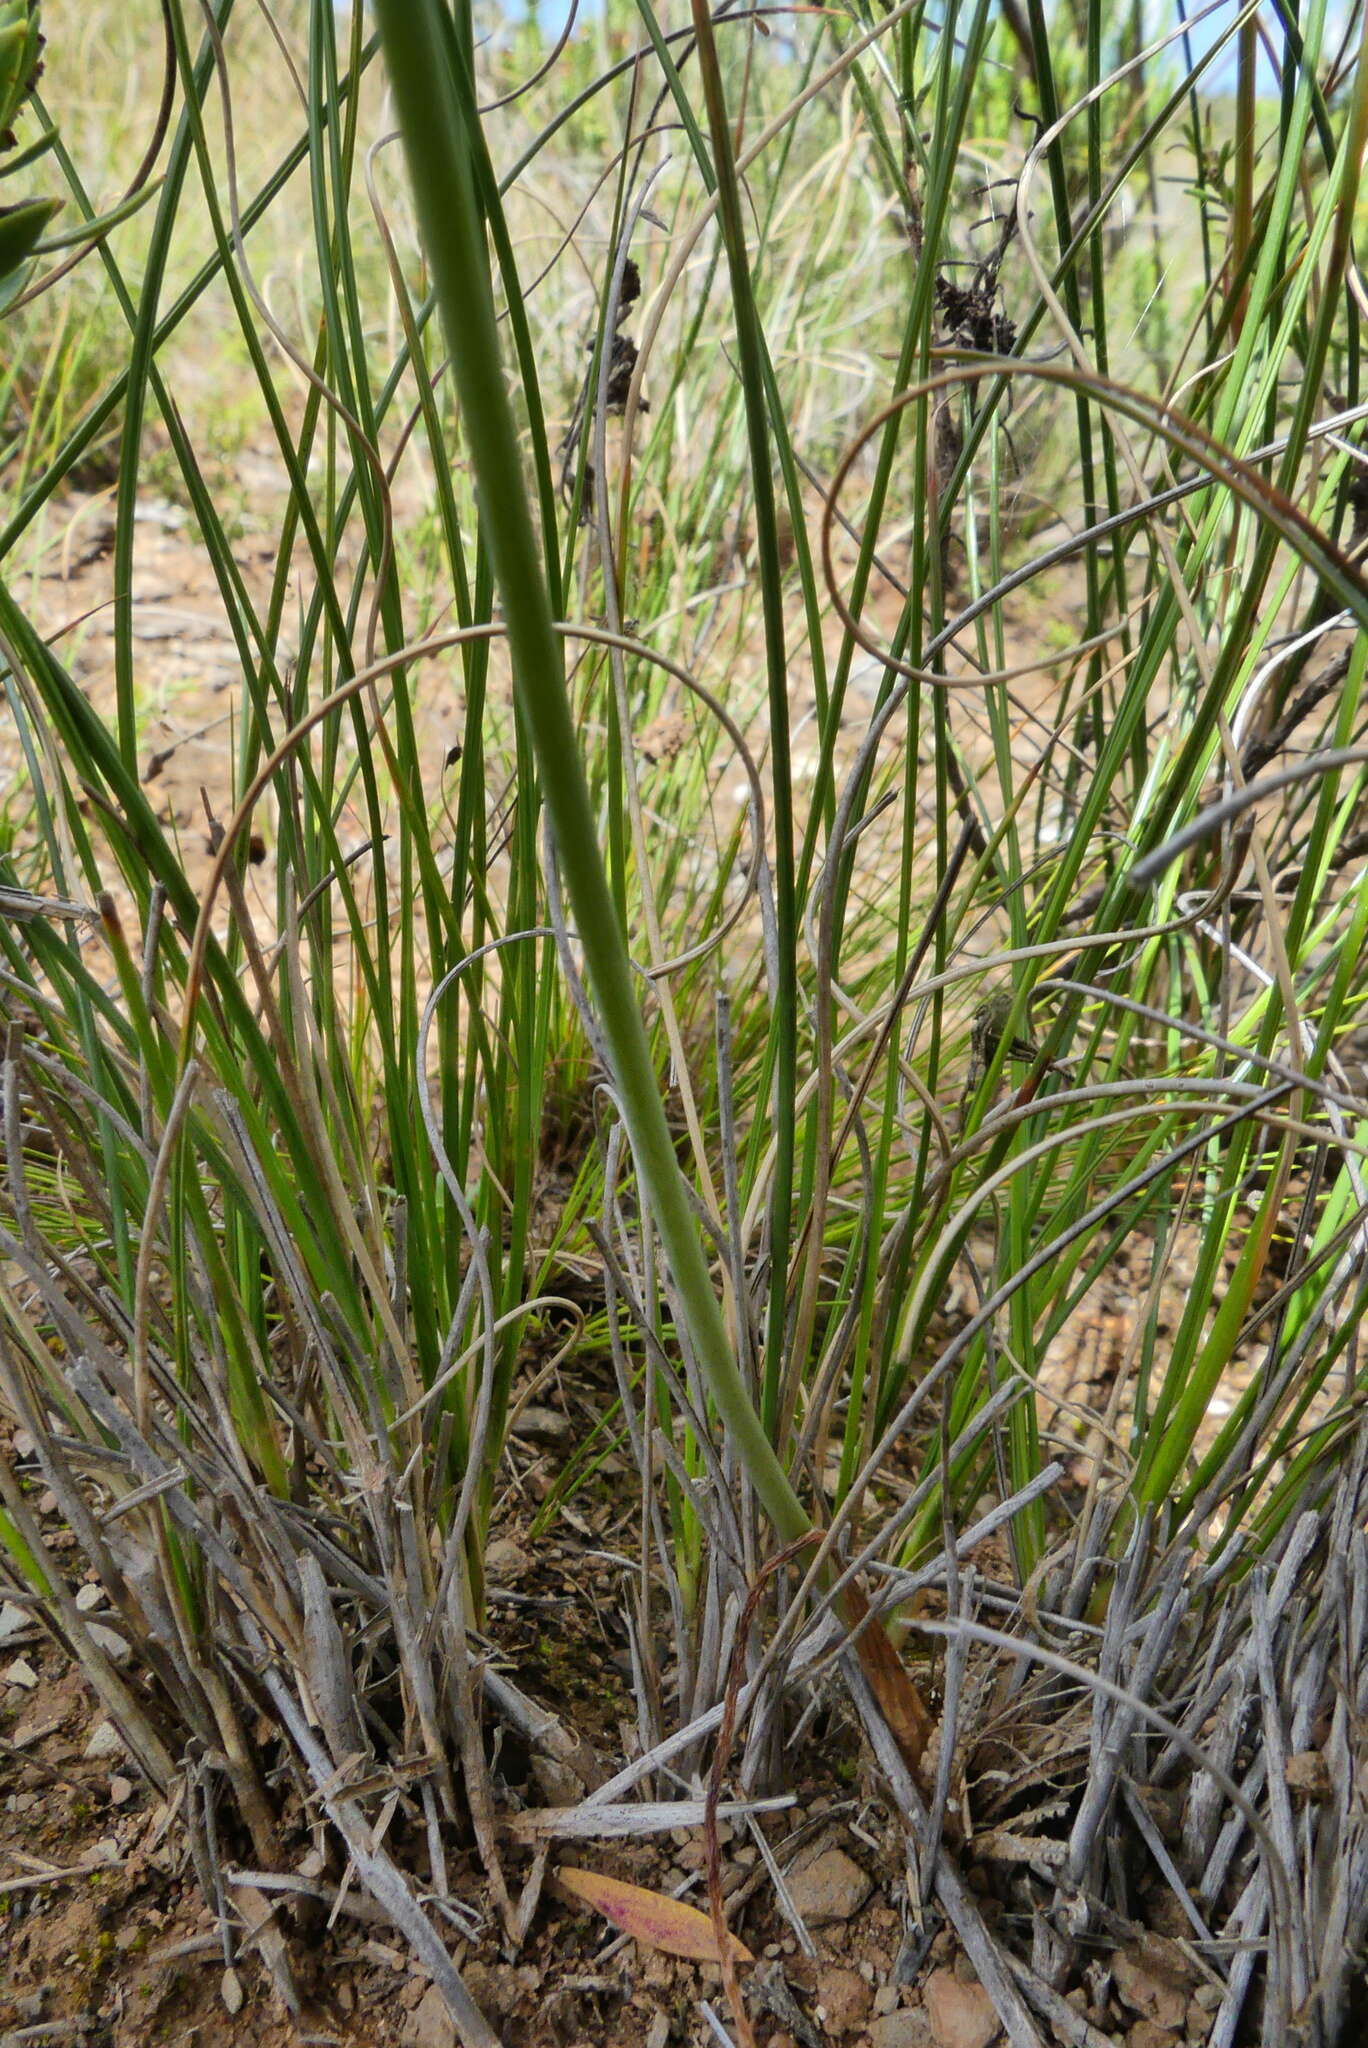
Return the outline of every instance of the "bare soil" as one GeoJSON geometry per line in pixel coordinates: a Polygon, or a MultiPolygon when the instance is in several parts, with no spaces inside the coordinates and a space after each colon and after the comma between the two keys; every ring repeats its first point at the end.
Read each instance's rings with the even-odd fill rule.
{"type": "MultiPolygon", "coordinates": [[[[0,2043],[57,2040],[116,2048],[330,2045],[349,2048],[449,2048],[454,2037],[435,1990],[372,1905],[317,1849],[324,1836],[303,1814],[280,1869],[318,1877],[326,1904],[268,1894],[249,1882],[250,1850],[221,1817],[227,1937],[206,1905],[175,1812],[148,1792],[80,1676],[54,1644],[10,1606],[0,1616],[0,2043]]],[[[722,1877],[730,1927],[758,1960],[747,1976],[757,2048],[999,2048],[997,2017],[956,1939],[931,1909],[920,1931],[909,1900],[907,1846],[838,1686],[790,1759],[792,1804],[760,1824],[802,1916],[802,1933],[788,1921],[755,1838],[722,1823],[722,1877]]],[[[611,1461],[541,1535],[530,1525],[605,1395],[593,1372],[573,1370],[540,1392],[506,1458],[507,1485],[489,1554],[491,1655],[500,1670],[583,1738],[609,1770],[637,1747],[623,1614],[636,1535],[631,1476],[611,1461]]],[[[734,2034],[717,1967],[678,1959],[627,1939],[550,1881],[522,1947],[501,1940],[473,1848],[450,1861],[451,1894],[484,1930],[450,1945],[471,1991],[509,2048],[654,2048],[716,2040],[700,2013],[705,1999],[734,2034]]],[[[1029,1698],[1004,1722],[993,1714],[994,1660],[985,1660],[970,1686],[983,1736],[968,1771],[957,1770],[953,1826],[984,1923],[1006,1935],[1031,1902],[1031,1864],[1059,1849],[1087,1754],[1086,1726],[1033,1725],[1029,1698]]],[[[1192,1961],[1171,1893],[1151,1876],[1137,1888],[1130,1975],[1103,1966],[1070,2000],[1089,2047],[1184,2048],[1207,2039],[1210,1987],[1192,1961]]],[[[553,1858],[707,1907],[701,1830],[645,1840],[570,1843],[553,1858]]],[[[490,1724],[508,1878],[516,1886],[531,1860],[511,1831],[520,1807],[546,1803],[516,1742],[490,1724]]],[[[23,1435],[0,1446],[24,1478],[51,1554],[79,1580],[79,1562],[23,1435]]],[[[387,1842],[409,1869],[424,1868],[422,1835],[399,1815],[387,1842]]],[[[1011,1571],[1000,1541],[971,1560],[993,1579],[1011,1571]]]]}
{"type": "MultiPolygon", "coordinates": [[[[429,2044],[451,2040],[422,1974],[362,1898],[351,1895],[333,1924],[288,1908],[282,1918],[301,2006],[287,2012],[246,1909],[231,1901],[231,1962],[203,1900],[173,1812],[147,1792],[81,1677],[53,1643],[7,1608],[0,1647],[0,2027],[5,2041],[56,2039],[141,2048],[180,2042],[213,2048],[239,2043],[429,2044]]],[[[799,1761],[793,1805],[766,1827],[781,1867],[818,1862],[836,1849],[865,1875],[857,1891],[833,1898],[826,1926],[814,1916],[815,1954],[805,1955],[780,1910],[756,1845],[722,1826],[731,1925],[788,1991],[816,2040],[915,2040],[914,2033],[871,2035],[869,2021],[923,2008],[921,1991],[892,1982],[906,1917],[900,1846],[872,1786],[846,1777],[850,1729],[837,1740],[813,1739],[799,1761]]],[[[560,1454],[525,1443],[515,1449],[507,1530],[490,1545],[491,1613],[499,1666],[611,1757],[630,1735],[630,1694],[619,1614],[623,1571],[611,1555],[630,1532],[618,1507],[579,1503],[556,1541],[527,1539],[528,1518],[551,1483],[560,1454]]],[[[720,1971],[636,1946],[576,1903],[547,1894],[523,1949],[507,1954],[494,1933],[453,1951],[472,1991],[510,2048],[623,2047],[700,2040],[697,1999],[720,2000],[720,1971]]],[[[701,1901],[701,1839],[682,1830],[660,1841],[581,1844],[563,1858],[639,1885],[701,1901]]],[[[3,1450],[30,1479],[51,1552],[75,1561],[22,1440],[3,1450]]],[[[509,1810],[536,1796],[515,1753],[501,1757],[509,1810]]],[[[473,1860],[452,1874],[454,1894],[479,1910],[484,1888],[473,1860]]],[[[795,2037],[762,2014],[758,2038],[777,2045],[795,2037]]],[[[953,1971],[953,1942],[941,1936],[930,1965],[953,1971]]],[[[230,1875],[240,1866],[229,1830],[223,1858],[230,1875]]]]}

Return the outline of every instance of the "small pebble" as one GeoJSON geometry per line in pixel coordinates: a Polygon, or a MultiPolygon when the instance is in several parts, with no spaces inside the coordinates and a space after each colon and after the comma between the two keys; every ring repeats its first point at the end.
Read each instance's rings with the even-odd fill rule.
{"type": "Polygon", "coordinates": [[[135,1788],[133,1782],[119,1774],[110,1779],[109,1793],[111,1802],[116,1807],[126,1804],[133,1794],[135,1788]]]}
{"type": "Polygon", "coordinates": [[[491,1584],[502,1586],[518,1581],[529,1568],[531,1559],[514,1540],[505,1537],[495,1539],[488,1547],[485,1554],[486,1577],[491,1584]]]}
{"type": "Polygon", "coordinates": [[[874,1884],[867,1874],[842,1848],[832,1846],[801,1863],[788,1875],[788,1888],[795,1912],[811,1928],[827,1927],[849,1921],[869,1897],[874,1884]]]}
{"type": "Polygon", "coordinates": [[[95,1726],[83,1751],[83,1757],[87,1760],[96,1760],[122,1753],[125,1745],[111,1720],[103,1719],[95,1726]]]}
{"type": "Polygon", "coordinates": [[[536,1404],[524,1408],[513,1424],[512,1433],[514,1437],[535,1442],[557,1443],[571,1435],[572,1425],[570,1419],[554,1409],[536,1404]]]}
{"type": "Polygon", "coordinates": [[[84,1613],[93,1611],[103,1604],[103,1589],[97,1584],[85,1583],[76,1591],[75,1604],[78,1610],[84,1613]]]}
{"type": "Polygon", "coordinates": [[[89,1625],[89,1634],[96,1645],[117,1665],[127,1664],[132,1658],[132,1648],[123,1636],[116,1631],[97,1622],[89,1625]]]}
{"type": "Polygon", "coordinates": [[[31,1625],[31,1618],[24,1610],[11,1601],[5,1601],[0,1607],[0,1645],[27,1631],[31,1625]]]}
{"type": "Polygon", "coordinates": [[[38,1673],[26,1659],[21,1657],[16,1659],[6,1670],[4,1676],[8,1684],[27,1690],[35,1689],[39,1682],[38,1673]]]}

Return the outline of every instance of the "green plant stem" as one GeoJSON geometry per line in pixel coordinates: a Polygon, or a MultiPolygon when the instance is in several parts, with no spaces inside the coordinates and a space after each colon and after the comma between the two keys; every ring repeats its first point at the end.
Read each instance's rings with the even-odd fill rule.
{"type": "Polygon", "coordinates": [[[476,118],[466,84],[458,75],[439,0],[379,0],[377,12],[425,246],[431,265],[507,624],[516,701],[531,737],[559,862],[599,1011],[637,1170],[663,1244],[692,1346],[720,1416],[779,1535],[786,1543],[809,1533],[810,1523],[747,1396],[724,1324],[674,1151],[604,867],[553,624],[544,568],[530,516],[512,410],[506,393],[493,306],[485,235],[475,199],[470,128],[476,118]]]}

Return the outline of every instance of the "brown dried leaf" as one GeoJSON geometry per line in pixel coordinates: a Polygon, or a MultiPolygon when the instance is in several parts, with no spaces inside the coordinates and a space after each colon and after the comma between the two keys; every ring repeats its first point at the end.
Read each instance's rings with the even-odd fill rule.
{"type": "MultiPolygon", "coordinates": [[[[720,1963],[721,1957],[710,1917],[682,1901],[581,1868],[561,1866],[555,1875],[560,1886],[636,1940],[655,1949],[690,1960],[720,1963]]],[[[750,1951],[734,1936],[729,1937],[733,1962],[754,1961],[750,1951]]]]}
{"type": "MultiPolygon", "coordinates": [[[[863,1628],[857,1639],[856,1650],[860,1665],[909,1771],[917,1778],[934,1723],[917,1687],[881,1624],[877,1621],[863,1628]]],[[[868,1613],[868,1604],[863,1594],[852,1584],[842,1595],[843,1612],[850,1627],[856,1628],[868,1613]]]]}

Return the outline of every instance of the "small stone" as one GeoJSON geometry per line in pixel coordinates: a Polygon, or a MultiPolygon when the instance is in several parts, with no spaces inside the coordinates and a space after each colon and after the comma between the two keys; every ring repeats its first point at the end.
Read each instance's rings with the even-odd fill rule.
{"type": "Polygon", "coordinates": [[[899,1991],[896,1985],[885,1983],[877,1988],[874,1995],[874,2013],[881,2017],[892,2013],[898,2009],[899,1999],[899,1991]]]}
{"type": "Polygon", "coordinates": [[[873,1889],[873,1882],[859,1865],[841,1848],[833,1847],[820,1853],[788,1876],[787,1885],[794,1906],[801,1919],[811,1928],[848,1921],[861,1907],[873,1889]]]}
{"type": "Polygon", "coordinates": [[[937,2048],[936,2038],[933,2033],[928,2015],[923,2008],[909,2008],[890,2013],[874,2020],[870,2029],[871,2048],[937,2048]]]}
{"type": "Polygon", "coordinates": [[[533,1404],[524,1408],[513,1425],[512,1432],[515,1438],[546,1443],[559,1443],[570,1435],[572,1426],[568,1417],[549,1407],[533,1404]]]}
{"type": "Polygon", "coordinates": [[[99,1623],[90,1623],[88,1627],[90,1638],[117,1666],[129,1663],[132,1658],[132,1647],[120,1633],[99,1623]]]}
{"type": "Polygon", "coordinates": [[[402,2038],[406,2048],[456,2048],[457,2035],[455,2025],[439,1989],[435,1984],[429,1986],[405,2023],[402,2038]]]}
{"type": "Polygon", "coordinates": [[[27,1690],[35,1689],[39,1682],[38,1673],[26,1658],[19,1657],[5,1671],[4,1676],[7,1684],[27,1690]]]}
{"type": "Polygon", "coordinates": [[[989,2048],[1000,2032],[1000,2021],[991,1999],[980,1983],[964,1983],[952,1969],[941,1968],[933,1971],[922,1990],[935,2048],[989,2048]]]}
{"type": "Polygon", "coordinates": [[[105,1718],[95,1725],[83,1751],[83,1757],[87,1760],[96,1760],[124,1753],[123,1741],[113,1723],[105,1718]]]}
{"type": "Polygon", "coordinates": [[[841,1967],[827,1967],[819,1973],[816,1989],[817,2002],[831,2032],[837,2035],[854,2031],[862,2026],[870,2010],[872,1999],[870,1987],[857,1970],[841,1967]]]}
{"type": "Polygon", "coordinates": [[[529,1555],[511,1538],[497,1538],[488,1545],[485,1554],[486,1577],[492,1585],[507,1585],[515,1583],[524,1576],[530,1564],[529,1555]]]}
{"type": "Polygon", "coordinates": [[[121,1775],[115,1775],[110,1779],[109,1795],[112,1804],[117,1807],[126,1804],[133,1795],[135,1787],[132,1781],[121,1775]]]}
{"type": "Polygon", "coordinates": [[[87,1582],[81,1585],[75,1596],[75,1604],[79,1612],[87,1613],[99,1608],[103,1603],[103,1592],[99,1585],[87,1582]]]}
{"type": "Polygon", "coordinates": [[[1114,1958],[1113,1971],[1117,1994],[1125,2005],[1142,2017],[1155,2023],[1161,2030],[1181,2028],[1185,2020],[1189,1987],[1167,1971],[1123,1953],[1114,1958]]]}
{"type": "Polygon", "coordinates": [[[0,1607],[0,1645],[27,1631],[32,1626],[30,1617],[24,1610],[11,1601],[5,1601],[0,1607]]]}
{"type": "Polygon", "coordinates": [[[1330,1772],[1325,1756],[1319,1750],[1308,1750],[1288,1756],[1284,1770],[1285,1780],[1289,1789],[1315,1801],[1327,1799],[1332,1791],[1330,1772]]]}
{"type": "Polygon", "coordinates": [[[1126,2048],[1183,2048],[1181,2037],[1168,2029],[1159,2026],[1150,2019],[1140,2019],[1133,2024],[1126,2035],[1126,2048]]]}
{"type": "Polygon", "coordinates": [[[57,1497],[49,1488],[39,1496],[37,1504],[38,1512],[42,1515],[47,1516],[55,1513],[57,1509],[57,1497]]]}

